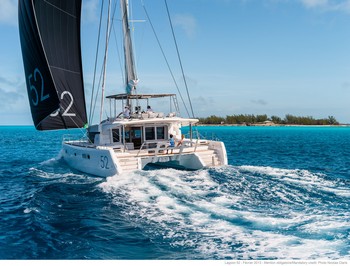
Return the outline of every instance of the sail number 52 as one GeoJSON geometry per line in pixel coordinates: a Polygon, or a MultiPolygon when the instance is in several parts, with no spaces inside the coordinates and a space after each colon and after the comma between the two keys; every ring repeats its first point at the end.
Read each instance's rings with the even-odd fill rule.
{"type": "Polygon", "coordinates": [[[109,169],[109,165],[108,158],[107,156],[101,156],[100,161],[100,167],[105,169],[109,169]]]}
{"type": "MultiPolygon", "coordinates": [[[[62,116],[76,116],[76,114],[71,112],[69,112],[74,102],[74,99],[72,94],[68,91],[63,91],[61,95],[61,99],[62,101],[66,94],[68,98],[69,96],[70,101],[69,104],[66,109],[63,113],[62,116]]],[[[49,116],[54,117],[58,115],[59,114],[59,110],[58,110],[49,116]]]]}
{"type": "Polygon", "coordinates": [[[42,75],[39,69],[37,68],[36,68],[33,73],[32,75],[32,73],[28,76],[28,80],[30,88],[30,92],[34,92],[35,96],[34,98],[32,95],[32,102],[34,106],[38,106],[39,102],[42,102],[50,97],[50,95],[44,93],[44,80],[42,75]],[[36,87],[32,84],[33,78],[35,83],[39,78],[41,82],[40,92],[40,96],[39,98],[39,93],[37,87],[36,87]]]}

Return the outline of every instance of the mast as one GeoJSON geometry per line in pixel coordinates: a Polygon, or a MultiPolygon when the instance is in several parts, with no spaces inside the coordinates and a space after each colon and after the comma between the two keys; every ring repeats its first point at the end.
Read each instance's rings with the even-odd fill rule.
{"type": "Polygon", "coordinates": [[[107,29],[106,36],[106,43],[104,61],[103,74],[102,87],[101,96],[102,94],[101,100],[100,119],[100,124],[102,121],[103,110],[104,104],[104,94],[105,90],[106,74],[107,63],[108,51],[109,34],[110,30],[110,16],[111,0],[109,0],[108,13],[107,29]]]}
{"type": "MultiPolygon", "coordinates": [[[[130,28],[128,14],[128,0],[120,0],[123,29],[124,52],[125,60],[125,86],[126,94],[129,95],[135,94],[136,87],[138,82],[135,65],[133,50],[131,37],[130,32],[130,28]]],[[[132,111],[131,100],[127,99],[127,104],[132,111]]]]}

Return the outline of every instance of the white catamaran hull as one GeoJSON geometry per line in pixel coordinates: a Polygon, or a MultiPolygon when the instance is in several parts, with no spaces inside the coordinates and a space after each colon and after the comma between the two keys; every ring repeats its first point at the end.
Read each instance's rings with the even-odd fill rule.
{"type": "Polygon", "coordinates": [[[107,149],[102,149],[82,147],[63,143],[61,153],[61,155],[65,162],[71,167],[79,171],[98,176],[102,176],[104,177],[119,174],[118,166],[114,159],[113,150],[107,149]]]}
{"type": "Polygon", "coordinates": [[[181,149],[163,150],[156,153],[147,151],[140,154],[116,151],[112,148],[108,147],[96,147],[80,146],[73,143],[63,143],[61,154],[62,159],[71,167],[82,172],[98,176],[105,177],[132,171],[144,169],[147,166],[154,166],[171,168],[185,170],[198,170],[207,167],[212,167],[216,166],[227,165],[227,160],[225,147],[222,142],[214,141],[209,141],[206,145],[195,147],[189,147],[181,149]]]}
{"type": "Polygon", "coordinates": [[[89,174],[105,177],[147,168],[153,165],[171,168],[191,170],[227,165],[227,155],[223,142],[203,140],[198,132],[192,129],[200,121],[195,118],[187,87],[187,92],[192,114],[186,109],[189,118],[181,118],[178,100],[175,94],[141,94],[136,90],[139,81],[136,71],[129,21],[128,0],[120,0],[120,12],[122,20],[124,52],[124,92],[107,96],[110,104],[109,115],[103,120],[105,110],[104,106],[108,51],[110,30],[114,23],[110,16],[112,4],[109,0],[105,48],[101,79],[101,98],[99,124],[92,124],[94,114],[93,99],[99,96],[92,92],[90,116],[88,120],[86,109],[80,39],[81,12],[82,0],[52,1],[37,1],[19,0],[19,28],[27,88],[32,115],[36,130],[49,130],[73,128],[86,128],[84,136],[81,140],[64,139],[61,152],[61,156],[70,167],[89,174]],[[187,135],[181,130],[185,127],[189,127],[187,135]],[[169,105],[164,105],[164,99],[169,99],[169,105]],[[169,112],[165,110],[164,106],[169,106],[169,112]],[[154,110],[150,107],[155,100],[154,110]],[[47,14],[51,17],[48,21],[47,14]]]}

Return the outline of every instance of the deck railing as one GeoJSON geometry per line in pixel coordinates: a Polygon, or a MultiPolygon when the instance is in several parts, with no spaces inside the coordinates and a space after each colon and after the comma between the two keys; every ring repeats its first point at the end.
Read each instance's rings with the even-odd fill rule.
{"type": "Polygon", "coordinates": [[[147,141],[143,142],[136,156],[138,157],[143,155],[140,155],[141,151],[147,151],[148,153],[152,153],[155,155],[167,153],[165,154],[168,154],[170,150],[172,155],[174,153],[178,154],[182,154],[183,153],[185,148],[193,148],[192,152],[196,152],[198,145],[202,145],[201,141],[197,139],[195,142],[187,140],[182,141],[181,144],[174,147],[170,147],[168,141],[147,141]]]}
{"type": "Polygon", "coordinates": [[[158,141],[147,141],[143,142],[137,154],[137,158],[142,150],[147,150],[150,154],[150,152],[154,152],[154,154],[158,154],[160,151],[164,151],[166,150],[168,146],[168,142],[164,141],[156,142],[158,141]]]}
{"type": "Polygon", "coordinates": [[[70,134],[66,134],[64,135],[63,136],[63,141],[68,141],[73,142],[71,141],[78,142],[87,142],[88,140],[85,135],[82,137],[81,135],[77,136],[79,135],[70,134]]]}

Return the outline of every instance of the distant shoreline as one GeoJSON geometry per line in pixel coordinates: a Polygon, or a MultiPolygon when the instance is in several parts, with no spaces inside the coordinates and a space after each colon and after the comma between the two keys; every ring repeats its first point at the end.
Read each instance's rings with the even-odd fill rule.
{"type": "MultiPolygon", "coordinates": [[[[350,127],[350,124],[328,125],[306,125],[286,124],[267,124],[269,125],[263,124],[248,124],[250,125],[242,124],[197,124],[197,126],[218,126],[227,127],[231,126],[242,127],[286,127],[350,127]]],[[[34,127],[34,125],[0,125],[0,127],[34,127]]]]}
{"type": "Polygon", "coordinates": [[[242,124],[199,124],[196,126],[218,126],[227,127],[231,126],[244,127],[350,127],[350,124],[328,125],[305,125],[287,124],[267,124],[269,125],[263,124],[248,124],[250,125],[242,124]]]}

